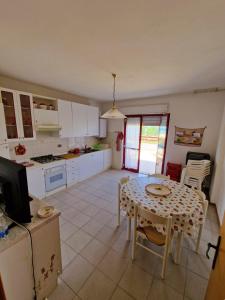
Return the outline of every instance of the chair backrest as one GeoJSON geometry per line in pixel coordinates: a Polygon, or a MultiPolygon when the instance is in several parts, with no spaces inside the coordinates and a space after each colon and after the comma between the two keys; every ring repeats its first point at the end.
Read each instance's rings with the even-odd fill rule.
{"type": "Polygon", "coordinates": [[[171,216],[165,217],[160,216],[155,214],[141,206],[136,205],[135,208],[135,225],[137,222],[137,217],[140,217],[145,218],[150,221],[153,225],[162,225],[166,227],[166,235],[167,235],[171,232],[172,218],[171,216]]]}
{"type": "Polygon", "coordinates": [[[147,176],[152,177],[164,179],[168,179],[166,180],[170,179],[170,176],[168,175],[158,174],[154,173],[156,174],[150,174],[147,176]]]}
{"type": "Polygon", "coordinates": [[[122,177],[119,182],[120,186],[122,186],[122,185],[127,183],[130,179],[130,177],[128,176],[126,177],[122,177]]]}
{"type": "Polygon", "coordinates": [[[206,200],[206,196],[203,192],[199,190],[195,190],[195,191],[198,195],[200,197],[200,201],[203,202],[206,200]]]}
{"type": "Polygon", "coordinates": [[[210,174],[210,166],[211,162],[208,160],[188,160],[187,165],[187,176],[197,178],[201,178],[206,176],[210,174]]]}

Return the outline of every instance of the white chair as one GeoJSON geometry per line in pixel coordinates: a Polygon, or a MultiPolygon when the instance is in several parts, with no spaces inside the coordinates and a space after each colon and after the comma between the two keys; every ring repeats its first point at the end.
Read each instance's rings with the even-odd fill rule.
{"type": "Polygon", "coordinates": [[[202,191],[197,190],[194,192],[198,193],[199,196],[202,204],[204,216],[203,214],[204,221],[203,224],[200,224],[199,227],[197,239],[196,246],[196,252],[198,253],[199,251],[200,243],[203,229],[206,217],[207,216],[208,202],[205,195],[202,191]]]}
{"type": "Polygon", "coordinates": [[[199,190],[203,189],[202,188],[202,184],[206,176],[210,174],[210,166],[211,162],[208,160],[188,160],[187,165],[185,168],[183,168],[181,176],[181,184],[185,184],[192,187],[196,188],[199,190]]]}
{"type": "MultiPolygon", "coordinates": [[[[130,179],[130,177],[128,176],[126,177],[124,177],[120,179],[118,186],[118,201],[117,210],[118,208],[117,215],[117,225],[120,226],[120,222],[121,208],[120,201],[121,203],[121,190],[123,185],[127,183],[130,179]]],[[[127,217],[127,239],[130,240],[131,230],[131,218],[129,217],[127,217]]]]}
{"type": "Polygon", "coordinates": [[[153,177],[163,179],[168,179],[166,180],[170,179],[170,176],[169,175],[157,174],[148,174],[148,177],[153,177]]]}
{"type": "Polygon", "coordinates": [[[137,245],[141,247],[155,255],[159,257],[163,260],[161,275],[161,278],[164,279],[167,265],[168,257],[170,251],[170,247],[173,235],[171,228],[172,222],[172,216],[164,217],[158,216],[143,208],[136,206],[135,205],[134,222],[133,240],[132,249],[132,260],[136,259],[135,258],[135,250],[137,245]],[[153,226],[141,227],[138,226],[138,218],[139,216],[143,217],[147,219],[153,223],[151,224],[159,224],[165,226],[166,230],[165,235],[157,231],[153,226]],[[152,243],[158,246],[164,247],[164,252],[165,253],[161,254],[142,244],[137,241],[138,235],[140,235],[152,243]]]}

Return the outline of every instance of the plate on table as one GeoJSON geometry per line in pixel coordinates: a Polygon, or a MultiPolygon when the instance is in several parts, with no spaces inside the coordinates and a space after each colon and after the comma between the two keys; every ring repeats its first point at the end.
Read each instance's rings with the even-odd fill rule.
{"type": "Polygon", "coordinates": [[[166,196],[170,195],[171,191],[167,186],[160,184],[147,184],[145,188],[146,192],[155,196],[166,196]]]}
{"type": "Polygon", "coordinates": [[[37,213],[40,218],[45,218],[50,217],[53,213],[55,208],[52,206],[44,206],[46,207],[41,207],[38,211],[37,213]]]}

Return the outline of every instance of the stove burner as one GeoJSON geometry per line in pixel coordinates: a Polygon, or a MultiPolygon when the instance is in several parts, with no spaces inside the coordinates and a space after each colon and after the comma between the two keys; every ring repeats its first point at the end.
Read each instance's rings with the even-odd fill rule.
{"type": "Polygon", "coordinates": [[[30,159],[37,162],[38,162],[42,164],[48,163],[64,159],[58,156],[48,155],[44,155],[46,156],[34,157],[30,159]]]}

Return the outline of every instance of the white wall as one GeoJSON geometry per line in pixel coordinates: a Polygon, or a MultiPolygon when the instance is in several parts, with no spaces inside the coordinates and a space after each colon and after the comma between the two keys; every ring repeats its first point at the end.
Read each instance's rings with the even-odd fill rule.
{"type": "Polygon", "coordinates": [[[215,162],[215,170],[214,179],[212,184],[211,195],[211,201],[216,203],[219,218],[221,225],[225,210],[225,107],[222,120],[218,145],[216,153],[215,162]]]}
{"type": "MultiPolygon", "coordinates": [[[[170,122],[167,147],[166,161],[181,163],[184,165],[187,151],[207,152],[214,158],[215,156],[220,126],[225,100],[225,92],[219,92],[218,93],[188,94],[173,95],[160,97],[141,99],[119,101],[118,106],[122,108],[132,106],[142,106],[142,113],[144,114],[146,110],[144,106],[154,104],[154,113],[155,111],[155,104],[168,104],[168,111],[170,114],[170,122]],[[204,134],[202,146],[200,147],[180,146],[174,144],[174,139],[175,125],[179,127],[195,128],[196,127],[207,127],[204,134]]],[[[123,122],[119,121],[110,120],[108,128],[109,132],[109,141],[112,141],[113,136],[115,136],[114,131],[119,130],[123,131],[123,122]]],[[[117,154],[113,161],[113,166],[117,168],[121,168],[122,158],[122,153],[117,154]]],[[[104,103],[103,110],[106,111],[111,105],[111,103],[104,103]]],[[[114,151],[115,153],[115,137],[113,140],[114,151]]]]}

